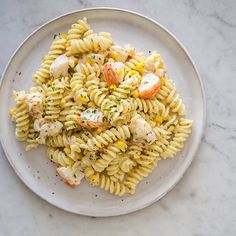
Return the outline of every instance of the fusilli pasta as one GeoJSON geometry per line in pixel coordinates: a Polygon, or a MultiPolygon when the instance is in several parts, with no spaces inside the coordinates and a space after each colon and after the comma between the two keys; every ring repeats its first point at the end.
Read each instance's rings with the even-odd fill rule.
{"type": "Polygon", "coordinates": [[[32,76],[33,81],[38,85],[30,89],[28,93],[24,91],[14,92],[15,107],[10,110],[10,115],[16,127],[15,131],[16,137],[19,141],[26,141],[26,152],[42,144],[47,146],[47,157],[57,165],[57,174],[63,178],[65,183],[72,187],[79,185],[82,177],[93,186],[97,186],[117,196],[122,196],[127,193],[134,194],[137,186],[140,181],[151,173],[162,159],[171,158],[182,149],[190,134],[193,121],[185,118],[186,113],[184,104],[176,90],[176,86],[168,77],[166,66],[160,54],[154,51],[146,57],[143,53],[136,52],[134,48],[128,45],[121,47],[113,42],[110,33],[104,32],[94,33],[85,17],[72,24],[68,32],[55,37],[48,53],[43,59],[41,66],[32,76]]]}

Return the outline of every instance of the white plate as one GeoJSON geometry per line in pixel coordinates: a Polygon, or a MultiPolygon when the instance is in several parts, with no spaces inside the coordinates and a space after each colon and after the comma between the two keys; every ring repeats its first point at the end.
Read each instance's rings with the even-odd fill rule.
{"type": "Polygon", "coordinates": [[[54,205],[65,210],[75,213],[93,216],[110,216],[124,214],[135,211],[149,205],[162,197],[175,186],[189,166],[200,143],[205,122],[205,104],[203,90],[198,74],[190,58],[183,47],[172,34],[167,31],[163,26],[141,15],[129,11],[114,9],[101,8],[99,9],[87,9],[67,14],[55,19],[44,25],[29,36],[17,50],[11,59],[5,71],[2,82],[0,93],[1,97],[0,101],[1,113],[0,132],[2,145],[5,151],[7,158],[17,174],[28,187],[42,198],[54,205]],[[176,83],[178,91],[183,99],[187,109],[188,117],[194,120],[193,132],[190,139],[186,144],[184,149],[174,159],[158,162],[160,163],[154,172],[147,178],[143,180],[139,186],[135,195],[119,198],[109,194],[98,188],[91,187],[85,182],[75,190],[70,189],[59,180],[55,175],[55,166],[46,158],[45,147],[27,152],[24,151],[25,143],[16,142],[14,131],[14,125],[11,121],[8,114],[9,109],[14,105],[12,98],[12,90],[28,90],[33,84],[30,77],[39,66],[41,57],[46,54],[53,39],[54,34],[60,32],[67,32],[71,24],[79,18],[86,16],[94,31],[107,31],[111,33],[115,42],[121,45],[129,43],[135,47],[138,51],[143,51],[147,53],[150,50],[157,50],[163,57],[168,67],[169,75],[176,83]]]}

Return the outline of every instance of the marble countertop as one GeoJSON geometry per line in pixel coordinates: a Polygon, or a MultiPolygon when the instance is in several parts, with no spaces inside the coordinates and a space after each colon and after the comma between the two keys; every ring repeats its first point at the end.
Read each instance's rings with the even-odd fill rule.
{"type": "Polygon", "coordinates": [[[179,184],[166,196],[158,202],[140,211],[124,216],[105,218],[85,217],[68,213],[46,203],[28,189],[16,175],[10,166],[1,148],[0,149],[0,197],[0,235],[58,235],[81,235],[88,236],[96,234],[103,235],[127,235],[131,236],[152,235],[182,235],[207,236],[236,235],[236,160],[235,156],[236,146],[236,82],[235,78],[236,68],[235,60],[236,56],[236,1],[198,1],[188,0],[174,1],[168,0],[136,1],[132,0],[108,1],[65,0],[51,1],[43,0],[39,1],[21,0],[1,0],[0,17],[0,75],[12,53],[25,37],[43,23],[59,15],[70,11],[87,7],[106,6],[125,8],[142,13],[158,21],[175,34],[184,44],[195,61],[203,81],[206,93],[208,119],[204,140],[189,170],[179,184]]]}

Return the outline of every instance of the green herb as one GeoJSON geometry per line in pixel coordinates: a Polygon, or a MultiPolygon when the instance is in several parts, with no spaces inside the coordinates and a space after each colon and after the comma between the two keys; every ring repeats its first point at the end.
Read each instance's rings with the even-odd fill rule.
{"type": "Polygon", "coordinates": [[[53,39],[54,39],[59,35],[56,34],[54,34],[53,39]]]}
{"type": "Polygon", "coordinates": [[[148,81],[144,81],[144,84],[148,84],[148,81]]]}

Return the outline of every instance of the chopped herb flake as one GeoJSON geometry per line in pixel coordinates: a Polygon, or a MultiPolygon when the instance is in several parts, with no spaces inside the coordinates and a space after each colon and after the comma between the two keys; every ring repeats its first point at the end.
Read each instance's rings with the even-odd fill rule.
{"type": "Polygon", "coordinates": [[[127,87],[124,87],[124,90],[129,90],[131,88],[127,87]]]}

